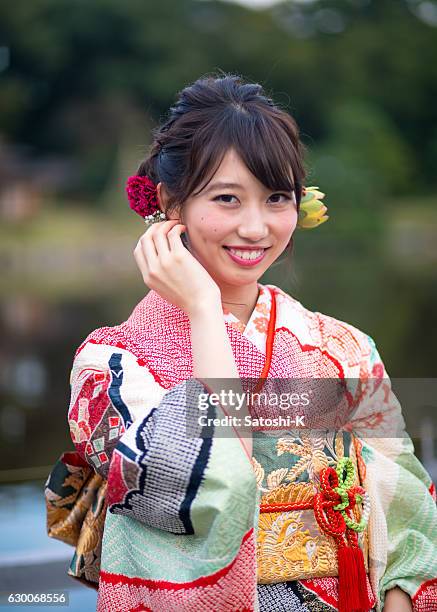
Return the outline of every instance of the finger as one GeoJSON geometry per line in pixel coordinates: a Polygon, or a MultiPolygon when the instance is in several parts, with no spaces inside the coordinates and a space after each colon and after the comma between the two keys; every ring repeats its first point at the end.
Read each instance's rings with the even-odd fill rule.
{"type": "Polygon", "coordinates": [[[155,266],[158,259],[158,255],[154,241],[153,237],[154,231],[157,229],[151,226],[142,237],[140,241],[140,244],[142,252],[148,267],[150,269],[151,266],[155,266]]]}
{"type": "MultiPolygon", "coordinates": [[[[173,225],[177,222],[175,220],[156,223],[151,225],[141,239],[141,245],[147,266],[148,274],[153,277],[159,277],[161,270],[161,264],[166,255],[165,250],[163,255],[162,248],[162,243],[160,247],[161,249],[158,253],[157,244],[156,239],[161,230],[162,232],[163,226],[173,225]]],[[[167,251],[169,255],[169,250],[167,246],[167,251]]]]}
{"type": "Polygon", "coordinates": [[[144,282],[148,277],[149,273],[149,269],[145,255],[142,246],[141,242],[139,240],[137,247],[134,251],[134,256],[138,267],[142,275],[144,282]]]}
{"type": "Polygon", "coordinates": [[[168,233],[167,236],[171,251],[175,253],[181,253],[186,251],[185,247],[181,239],[181,234],[186,231],[186,226],[182,224],[178,224],[172,228],[168,233]]]}
{"type": "Polygon", "coordinates": [[[159,258],[160,257],[164,257],[170,255],[170,247],[169,242],[167,238],[168,231],[172,229],[172,227],[180,221],[176,220],[170,220],[165,222],[157,224],[158,226],[153,233],[152,238],[159,258]]]}

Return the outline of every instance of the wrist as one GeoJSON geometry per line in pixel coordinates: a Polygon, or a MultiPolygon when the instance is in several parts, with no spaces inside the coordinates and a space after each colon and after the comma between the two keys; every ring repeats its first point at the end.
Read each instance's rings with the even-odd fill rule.
{"type": "Polygon", "coordinates": [[[223,310],[221,304],[221,297],[219,292],[217,295],[204,296],[188,306],[186,311],[190,320],[220,315],[221,318],[223,315],[223,310]]]}

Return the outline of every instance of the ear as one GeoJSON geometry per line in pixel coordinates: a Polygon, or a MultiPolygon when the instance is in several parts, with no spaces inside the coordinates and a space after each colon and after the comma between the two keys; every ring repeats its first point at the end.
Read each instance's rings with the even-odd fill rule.
{"type": "MultiPolygon", "coordinates": [[[[157,191],[159,206],[161,211],[165,213],[166,211],[168,199],[168,194],[164,185],[160,181],[157,185],[157,191]]],[[[179,219],[178,211],[174,210],[168,214],[166,212],[167,219],[179,219]]]]}
{"type": "Polygon", "coordinates": [[[156,188],[158,197],[158,201],[161,212],[165,212],[167,198],[166,196],[165,189],[162,184],[162,182],[159,182],[156,188]]]}

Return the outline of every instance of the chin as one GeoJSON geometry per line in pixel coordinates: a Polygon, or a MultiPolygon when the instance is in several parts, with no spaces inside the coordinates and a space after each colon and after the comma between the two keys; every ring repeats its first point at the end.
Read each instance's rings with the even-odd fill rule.
{"type": "Polygon", "coordinates": [[[261,271],[263,272],[257,271],[256,274],[253,270],[246,273],[236,273],[225,276],[222,274],[218,277],[217,282],[232,286],[239,287],[246,285],[250,285],[256,282],[258,282],[262,275],[264,274],[265,270],[261,271]]]}

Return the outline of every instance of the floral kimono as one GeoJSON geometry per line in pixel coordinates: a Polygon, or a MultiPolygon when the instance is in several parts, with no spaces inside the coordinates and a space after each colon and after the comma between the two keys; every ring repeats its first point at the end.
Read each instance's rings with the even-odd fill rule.
{"type": "MultiPolygon", "coordinates": [[[[69,572],[80,578],[98,582],[98,611],[265,612],[347,609],[339,603],[339,552],[335,533],[322,528],[323,509],[334,494],[351,507],[352,491],[361,491],[349,520],[357,527],[350,539],[364,562],[362,592],[369,609],[381,611],[386,591],[398,585],[411,596],[415,612],[437,611],[437,517],[435,489],[427,472],[415,456],[411,439],[404,433],[390,438],[392,418],[403,424],[400,407],[372,338],[352,326],[307,308],[275,286],[259,285],[259,299],[246,327],[224,309],[224,319],[241,379],[257,379],[266,372],[268,381],[319,380],[360,381],[358,410],[347,415],[348,427],[322,427],[320,432],[289,427],[272,430],[254,427],[252,460],[247,457],[238,433],[231,426],[225,436],[210,422],[200,423],[198,399],[200,392],[207,398],[204,414],[213,417],[223,413],[204,384],[193,379],[190,327],[187,315],[152,291],[137,305],[128,320],[117,326],[100,328],[91,333],[77,350],[71,375],[72,394],[68,417],[72,438],[79,456],[101,477],[105,490],[103,542],[97,544],[91,536],[75,555],[69,572]],[[187,435],[187,422],[194,423],[195,435],[187,435]],[[348,484],[343,483],[343,466],[348,468],[348,484]],[[371,434],[375,427],[389,435],[371,434]]],[[[331,518],[340,514],[339,503],[331,518]]]]}

